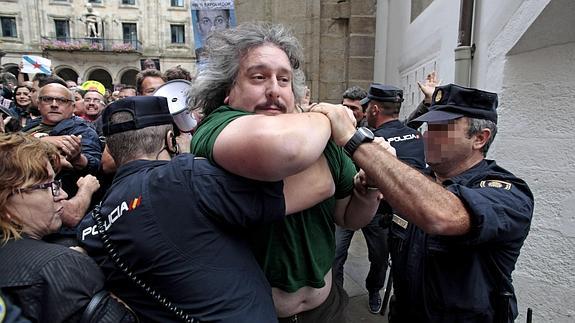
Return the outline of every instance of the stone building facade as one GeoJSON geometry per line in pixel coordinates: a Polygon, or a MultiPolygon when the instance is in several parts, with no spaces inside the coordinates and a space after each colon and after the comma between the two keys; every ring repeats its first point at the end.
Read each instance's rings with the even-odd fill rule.
{"type": "Polygon", "coordinates": [[[193,71],[195,67],[189,1],[179,0],[161,1],[125,0],[0,0],[0,17],[2,21],[0,44],[6,54],[2,61],[2,65],[5,70],[15,72],[23,54],[42,56],[51,59],[54,72],[67,80],[98,80],[109,88],[118,83],[135,84],[135,75],[141,70],[141,60],[151,58],[159,60],[161,71],[177,65],[193,71]],[[92,12],[99,17],[97,25],[99,37],[87,33],[87,5],[92,6],[92,12]]]}
{"type": "MultiPolygon", "coordinates": [[[[2,60],[2,67],[14,72],[23,54],[40,55],[51,59],[56,73],[67,79],[98,80],[107,85],[133,82],[134,76],[140,69],[140,60],[147,58],[159,59],[161,71],[179,64],[191,71],[195,71],[194,43],[189,0],[0,0],[0,17],[8,24],[9,20],[15,22],[16,33],[15,37],[0,35],[0,46],[7,54],[2,60]],[[102,21],[102,44],[86,37],[86,23],[80,20],[87,12],[86,6],[89,1],[102,21]],[[67,39],[80,42],[81,49],[66,49],[58,39],[67,39]],[[174,28],[183,28],[185,41],[181,44],[173,42],[174,28]],[[61,34],[68,28],[68,36],[61,34]],[[135,50],[129,49],[132,43],[135,50]]],[[[239,1],[235,0],[237,23],[248,21],[266,21],[289,25],[303,44],[306,58],[305,71],[313,100],[340,102],[343,91],[349,86],[356,85],[367,87],[373,78],[376,0],[292,0],[255,0],[239,1]]]]}

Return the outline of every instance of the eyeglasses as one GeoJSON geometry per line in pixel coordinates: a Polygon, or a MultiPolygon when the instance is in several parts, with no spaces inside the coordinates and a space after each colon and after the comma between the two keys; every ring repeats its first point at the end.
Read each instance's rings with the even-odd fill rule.
{"type": "Polygon", "coordinates": [[[51,190],[53,197],[55,197],[59,196],[61,187],[62,185],[61,180],[54,180],[54,181],[42,184],[39,184],[24,188],[20,188],[16,190],[20,193],[24,192],[28,192],[40,189],[44,189],[51,188],[51,190]]]}
{"type": "Polygon", "coordinates": [[[38,98],[42,103],[47,104],[52,104],[55,100],[57,104],[62,105],[63,105],[73,101],[72,100],[64,98],[65,97],[57,97],[45,96],[41,96],[38,98]]]}
{"type": "Polygon", "coordinates": [[[93,102],[97,104],[97,103],[101,103],[102,101],[101,99],[95,98],[84,98],[84,101],[87,103],[93,102]]]}

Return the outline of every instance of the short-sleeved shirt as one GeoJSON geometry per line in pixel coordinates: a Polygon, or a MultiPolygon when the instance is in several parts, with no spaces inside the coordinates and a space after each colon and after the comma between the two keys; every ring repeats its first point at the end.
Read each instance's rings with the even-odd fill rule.
{"type": "MultiPolygon", "coordinates": [[[[282,182],[260,182],[239,177],[214,166],[204,159],[196,159],[192,154],[183,154],[169,161],[136,160],[121,166],[108,193],[103,202],[101,212],[109,235],[121,257],[136,275],[160,294],[198,320],[214,322],[274,322],[276,318],[270,287],[250,250],[247,240],[248,228],[263,223],[279,220],[286,216],[282,182]]],[[[102,266],[111,290],[129,304],[146,321],[165,322],[178,321],[174,316],[132,283],[112,262],[103,248],[92,218],[88,217],[80,225],[78,235],[80,243],[102,266]]]]}
{"type": "Polygon", "coordinates": [[[511,278],[520,250],[529,231],[534,206],[533,195],[525,182],[499,166],[494,161],[484,160],[462,174],[442,182],[443,186],[460,198],[471,215],[471,231],[462,236],[443,236],[427,234],[414,225],[395,217],[391,228],[390,249],[393,265],[394,291],[397,301],[394,312],[396,320],[403,322],[492,322],[500,293],[507,292],[512,295],[509,300],[509,310],[513,317],[517,317],[517,308],[511,278]]]}
{"type": "MultiPolygon", "coordinates": [[[[335,224],[334,213],[336,199],[341,199],[350,195],[353,189],[353,177],[356,172],[352,161],[341,148],[329,141],[324,151],[336,188],[335,195],[304,211],[287,216],[284,220],[261,226],[254,231],[250,238],[252,249],[270,284],[287,292],[294,292],[305,286],[320,288],[325,286],[324,277],[331,268],[335,255],[335,224]]],[[[215,110],[205,118],[194,134],[192,141],[192,152],[200,156],[205,156],[213,162],[213,147],[217,137],[225,127],[234,120],[250,113],[223,106],[215,110]]]]}

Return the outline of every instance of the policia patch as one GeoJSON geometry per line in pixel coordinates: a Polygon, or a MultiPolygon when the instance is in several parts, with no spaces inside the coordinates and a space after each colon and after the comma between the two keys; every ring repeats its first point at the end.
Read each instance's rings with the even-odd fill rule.
{"type": "Polygon", "coordinates": [[[499,188],[507,190],[510,190],[512,186],[511,183],[503,181],[497,180],[484,180],[479,183],[480,187],[485,188],[483,187],[492,188],[499,188]]]}

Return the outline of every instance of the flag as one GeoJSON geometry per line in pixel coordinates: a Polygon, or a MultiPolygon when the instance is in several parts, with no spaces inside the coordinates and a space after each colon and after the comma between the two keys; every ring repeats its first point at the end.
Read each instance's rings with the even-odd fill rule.
{"type": "Polygon", "coordinates": [[[42,57],[27,55],[23,55],[22,58],[23,69],[22,70],[23,73],[43,73],[49,75],[51,74],[51,60],[42,57]]]}

